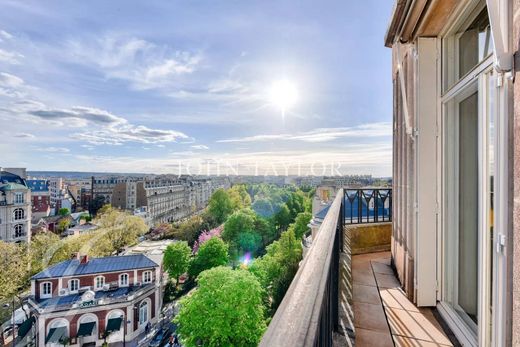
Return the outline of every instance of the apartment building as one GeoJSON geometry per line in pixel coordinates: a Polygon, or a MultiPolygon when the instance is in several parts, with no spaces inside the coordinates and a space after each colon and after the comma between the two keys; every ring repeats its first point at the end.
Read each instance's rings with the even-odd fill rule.
{"type": "Polygon", "coordinates": [[[28,300],[31,316],[28,324],[34,324],[36,332],[35,340],[38,346],[62,346],[64,342],[71,346],[100,346],[105,340],[109,343],[119,344],[124,341],[133,345],[138,345],[136,340],[146,329],[146,325],[157,323],[162,304],[161,291],[161,275],[160,266],[142,254],[123,256],[117,256],[91,259],[87,256],[79,256],[52,266],[31,277],[31,294],[28,300]]]}
{"type": "Polygon", "coordinates": [[[4,170],[0,168],[0,240],[8,242],[30,242],[31,230],[31,192],[27,184],[25,179],[18,175],[4,170]]]}
{"type": "Polygon", "coordinates": [[[520,131],[520,89],[516,67],[520,66],[518,51],[520,28],[520,0],[407,1],[397,0],[384,43],[392,49],[394,94],[393,153],[393,208],[392,261],[406,294],[418,306],[434,306],[463,346],[516,346],[520,345],[520,199],[520,131]]]}
{"type": "Polygon", "coordinates": [[[49,188],[47,180],[34,179],[32,180],[26,180],[28,186],[31,191],[31,200],[32,216],[32,220],[37,221],[42,218],[49,216],[51,211],[50,194],[49,188]]]}

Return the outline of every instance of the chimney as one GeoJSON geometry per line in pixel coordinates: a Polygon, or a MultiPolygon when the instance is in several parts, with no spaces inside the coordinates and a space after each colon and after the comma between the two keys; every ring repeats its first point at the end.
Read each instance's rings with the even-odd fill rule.
{"type": "Polygon", "coordinates": [[[80,264],[87,264],[89,260],[89,259],[88,255],[83,255],[81,256],[80,257],[80,264]]]}

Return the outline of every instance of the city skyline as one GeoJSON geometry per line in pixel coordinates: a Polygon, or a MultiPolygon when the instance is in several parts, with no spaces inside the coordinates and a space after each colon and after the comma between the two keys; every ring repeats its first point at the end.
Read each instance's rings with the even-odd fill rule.
{"type": "Polygon", "coordinates": [[[346,4],[334,1],[317,7],[313,2],[229,3],[155,2],[129,7],[116,2],[88,4],[51,2],[47,3],[7,1],[1,18],[0,37],[0,149],[4,152],[2,166],[22,166],[32,170],[169,173],[195,168],[195,174],[211,166],[213,175],[217,167],[232,168],[228,173],[253,174],[256,168],[266,174],[285,174],[288,166],[292,168],[289,174],[329,174],[336,171],[343,174],[371,174],[375,176],[391,176],[391,78],[391,54],[381,44],[392,3],[346,4]],[[278,81],[289,81],[296,91],[294,106],[282,111],[270,95],[278,81]],[[352,37],[352,33],[363,35],[362,39],[352,37]]]}

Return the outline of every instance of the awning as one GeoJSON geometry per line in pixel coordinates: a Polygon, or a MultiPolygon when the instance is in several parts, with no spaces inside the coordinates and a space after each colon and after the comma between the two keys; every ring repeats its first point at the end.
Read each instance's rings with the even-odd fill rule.
{"type": "Polygon", "coordinates": [[[122,317],[117,317],[119,318],[112,318],[108,320],[107,325],[106,332],[110,332],[117,331],[121,329],[122,317]]]}
{"type": "Polygon", "coordinates": [[[87,323],[81,323],[78,330],[77,337],[88,336],[92,335],[93,330],[95,326],[96,322],[89,322],[87,323]]]}
{"type": "Polygon", "coordinates": [[[26,320],[19,326],[18,331],[18,337],[23,338],[27,335],[27,333],[31,330],[32,326],[36,320],[34,316],[26,320]]]}
{"type": "Polygon", "coordinates": [[[65,337],[66,337],[67,333],[67,328],[62,326],[62,327],[55,328],[51,328],[49,331],[48,335],[47,335],[45,343],[57,343],[65,337]]]}

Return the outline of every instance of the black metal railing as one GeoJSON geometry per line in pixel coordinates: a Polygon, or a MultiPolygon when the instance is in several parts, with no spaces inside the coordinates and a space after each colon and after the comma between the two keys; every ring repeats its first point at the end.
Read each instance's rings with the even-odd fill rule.
{"type": "Polygon", "coordinates": [[[325,217],[308,253],[303,261],[261,341],[260,346],[266,347],[313,346],[323,346],[328,347],[333,345],[333,335],[339,328],[339,289],[340,253],[343,249],[343,236],[344,208],[345,196],[343,190],[340,190],[325,217]]]}
{"type": "Polygon", "coordinates": [[[345,222],[347,224],[376,223],[392,221],[392,188],[374,188],[352,189],[345,188],[343,192],[344,196],[344,202],[343,206],[344,210],[345,222]]]}

